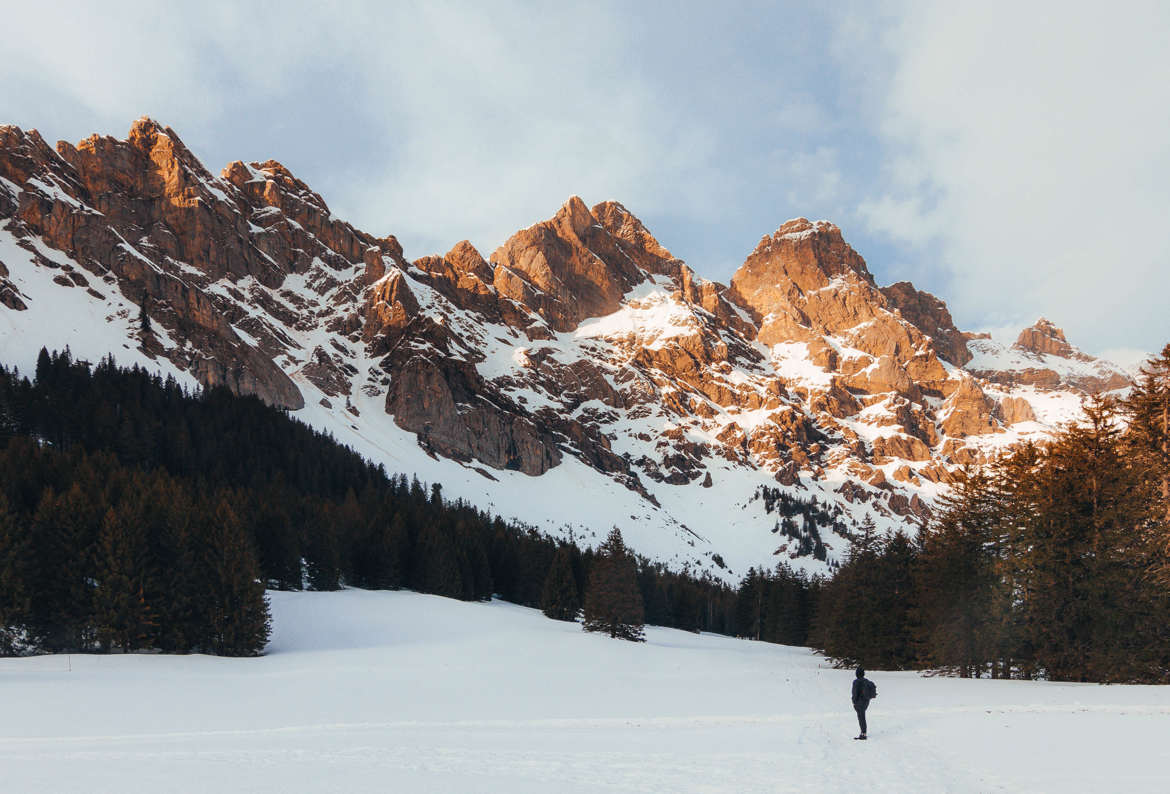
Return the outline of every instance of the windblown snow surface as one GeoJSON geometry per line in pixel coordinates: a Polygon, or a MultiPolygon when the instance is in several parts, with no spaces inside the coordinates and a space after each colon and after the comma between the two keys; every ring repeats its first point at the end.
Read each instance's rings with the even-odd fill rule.
{"type": "Polygon", "coordinates": [[[808,650],[649,627],[645,645],[615,641],[506,603],[472,604],[412,593],[349,591],[334,593],[271,593],[275,630],[267,656],[254,659],[129,655],[0,659],[0,788],[5,792],[592,792],[1162,792],[1170,781],[1170,687],[1105,686],[927,677],[913,673],[872,673],[880,694],[869,710],[870,742],[853,741],[857,728],[848,699],[852,671],[836,670],[808,650]]]}

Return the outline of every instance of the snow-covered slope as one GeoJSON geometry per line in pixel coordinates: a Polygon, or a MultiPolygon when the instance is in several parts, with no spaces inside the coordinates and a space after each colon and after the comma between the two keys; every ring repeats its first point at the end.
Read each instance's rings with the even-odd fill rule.
{"type": "Polygon", "coordinates": [[[870,741],[851,741],[858,729],[848,700],[852,671],[832,669],[804,649],[649,627],[645,644],[617,642],[506,603],[473,604],[404,592],[345,591],[334,593],[272,593],[275,631],[268,655],[248,660],[198,656],[98,655],[0,659],[0,760],[5,794],[246,791],[443,792],[899,792],[1162,792],[1170,753],[1164,738],[1170,705],[1169,688],[933,678],[913,673],[870,673],[880,692],[869,711],[870,741]]]}

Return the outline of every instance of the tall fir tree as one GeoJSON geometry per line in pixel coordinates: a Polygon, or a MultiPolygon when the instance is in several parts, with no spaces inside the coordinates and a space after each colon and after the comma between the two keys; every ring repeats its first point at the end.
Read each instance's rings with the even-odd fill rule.
{"type": "Polygon", "coordinates": [[[1150,487],[1150,516],[1143,529],[1143,538],[1148,546],[1147,552],[1151,559],[1152,572],[1165,586],[1170,586],[1170,343],[1158,355],[1150,358],[1143,366],[1135,384],[1122,405],[1129,425],[1125,440],[1126,450],[1135,464],[1145,471],[1146,484],[1150,487]]]}
{"type": "Polygon", "coordinates": [[[14,512],[4,492],[0,489],[0,656],[19,654],[27,646],[26,630],[31,604],[31,598],[34,582],[30,580],[30,565],[31,543],[26,529],[28,520],[14,512]]]}
{"type": "Polygon", "coordinates": [[[138,320],[140,330],[143,335],[147,335],[152,333],[152,325],[148,307],[150,300],[149,293],[144,292],[140,306],[140,310],[138,320]]]}
{"type": "Polygon", "coordinates": [[[996,677],[1000,672],[997,664],[1004,656],[1010,598],[1000,573],[997,537],[1001,514],[990,474],[969,470],[954,484],[952,493],[942,500],[941,508],[921,531],[919,563],[914,572],[918,593],[916,608],[918,659],[924,665],[957,673],[962,677],[977,677],[987,672],[996,677]]]}
{"type": "Polygon", "coordinates": [[[267,600],[257,563],[245,533],[227,495],[223,493],[208,509],[204,556],[208,576],[206,607],[211,618],[208,622],[210,647],[216,654],[228,656],[256,656],[262,653],[272,630],[267,600]]]}
{"type": "Polygon", "coordinates": [[[153,646],[153,633],[157,626],[156,617],[146,598],[147,563],[148,555],[142,515],[135,515],[124,504],[116,510],[110,507],[104,516],[98,541],[97,582],[95,589],[95,619],[97,640],[106,651],[116,646],[125,652],[153,646]]]}
{"type": "Polygon", "coordinates": [[[1151,643],[1149,613],[1157,594],[1144,584],[1139,528],[1149,507],[1142,490],[1143,472],[1124,454],[1113,404],[1098,398],[1084,407],[1085,420],[1064,430],[1042,451],[1031,477],[1020,481],[1015,494],[1016,505],[1009,524],[1005,562],[1010,578],[1025,588],[1017,599],[1021,629],[1037,666],[1051,679],[1078,681],[1134,681],[1157,668],[1162,649],[1151,643]]]}
{"type": "Polygon", "coordinates": [[[594,560],[584,604],[584,630],[607,633],[610,637],[636,641],[644,641],[644,606],[642,596],[637,584],[637,567],[634,559],[625,546],[620,530],[615,527],[600,547],[594,560]]]}
{"type": "Polygon", "coordinates": [[[99,523],[97,506],[82,490],[76,481],[65,493],[58,495],[51,489],[45,490],[33,518],[33,552],[36,564],[37,597],[32,600],[31,627],[45,651],[80,651],[88,648],[92,640],[93,593],[91,585],[93,569],[92,549],[99,523]]]}
{"type": "Polygon", "coordinates": [[[561,546],[553,557],[553,561],[545,578],[540,605],[543,613],[549,618],[565,621],[576,621],[581,608],[578,592],[578,586],[573,570],[572,562],[568,546],[561,546]]]}

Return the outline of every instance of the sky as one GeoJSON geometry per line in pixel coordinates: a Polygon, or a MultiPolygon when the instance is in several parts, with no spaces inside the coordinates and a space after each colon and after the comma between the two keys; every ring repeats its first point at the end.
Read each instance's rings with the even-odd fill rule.
{"type": "Polygon", "coordinates": [[[409,258],[444,251],[466,237],[487,255],[515,231],[552,215],[569,196],[622,202],[674,253],[706,277],[726,283],[760,239],[791,217],[825,218],[837,223],[882,285],[906,279],[946,300],[960,328],[989,331],[1007,341],[1042,314],[1064,328],[1072,344],[1127,364],[1170,343],[1170,9],[1166,2],[946,4],[908,1],[884,3],[384,3],[374,2],[141,4],[6,3],[0,65],[0,122],[38,129],[49,140],[78,140],[95,132],[124,137],[132,121],[146,114],[171,127],[214,173],[233,160],[280,160],[324,197],[334,214],[375,235],[396,234],[409,258]]]}

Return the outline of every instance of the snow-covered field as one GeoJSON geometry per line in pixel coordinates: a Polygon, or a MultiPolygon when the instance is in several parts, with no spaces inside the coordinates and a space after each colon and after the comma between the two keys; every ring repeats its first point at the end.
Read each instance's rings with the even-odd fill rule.
{"type": "Polygon", "coordinates": [[[806,650],[651,628],[644,646],[610,640],[505,603],[471,604],[410,593],[347,591],[339,593],[272,593],[275,632],[268,656],[254,659],[142,656],[59,656],[0,660],[0,790],[7,792],[551,792],[1003,791],[1018,792],[1162,792],[1170,785],[1170,687],[1129,687],[929,678],[910,673],[875,673],[880,696],[870,708],[870,742],[852,741],[857,727],[847,699],[852,672],[832,669],[806,650]]]}

